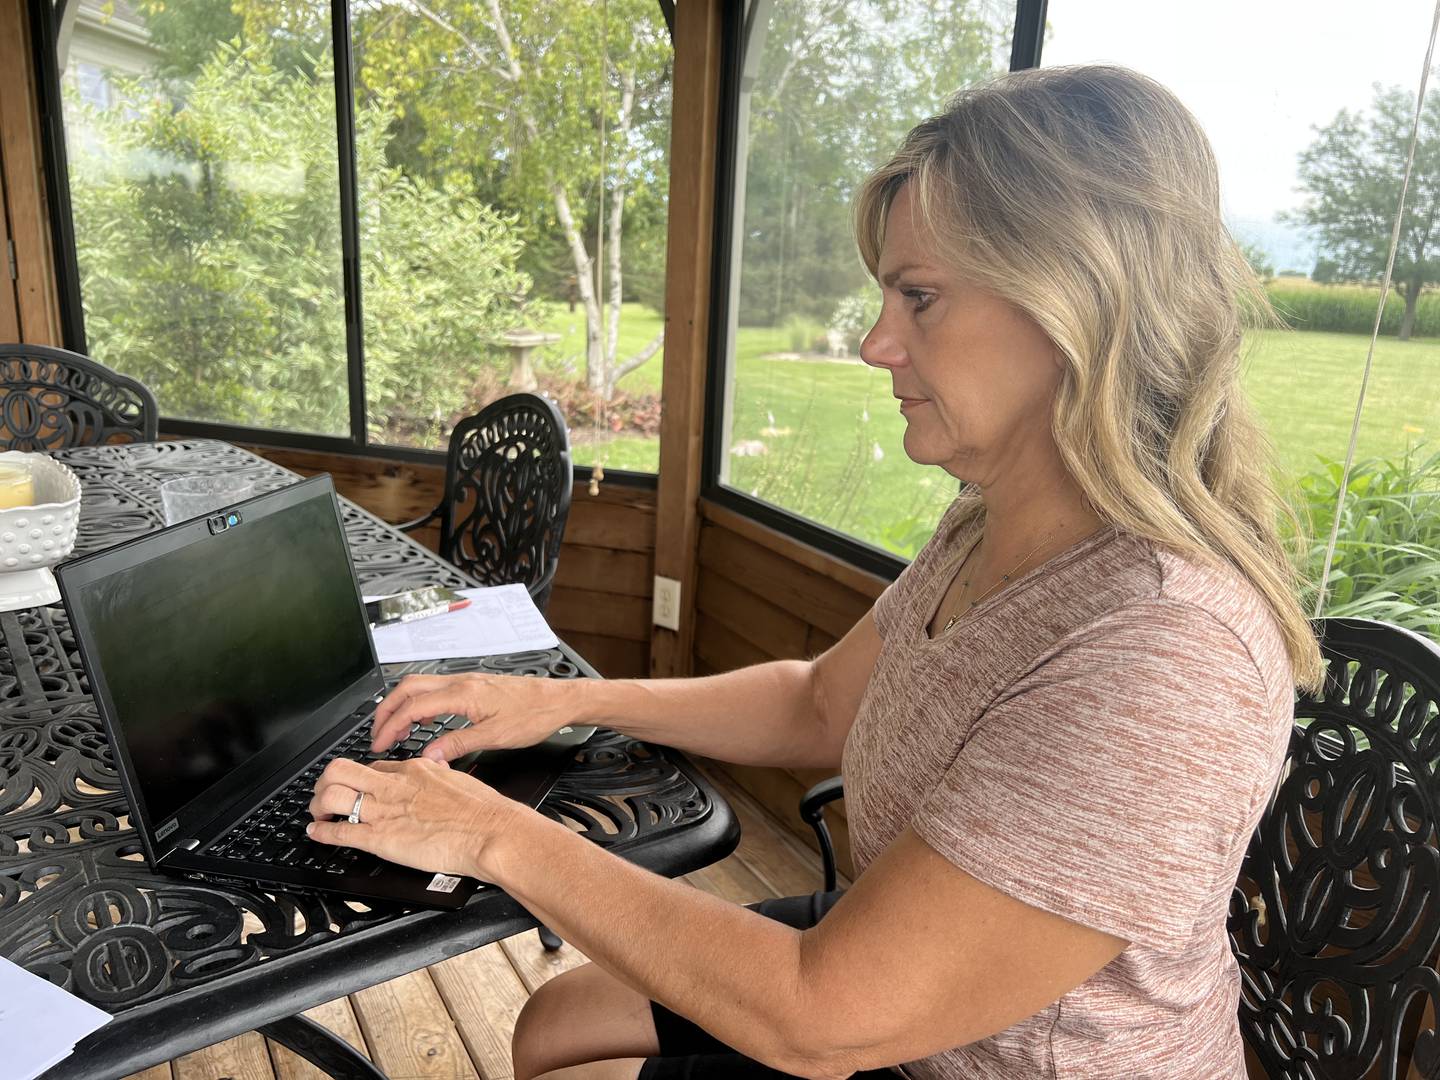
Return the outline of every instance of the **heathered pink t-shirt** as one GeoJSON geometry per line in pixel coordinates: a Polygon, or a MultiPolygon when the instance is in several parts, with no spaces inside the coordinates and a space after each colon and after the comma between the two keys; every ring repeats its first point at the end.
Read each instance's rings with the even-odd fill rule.
{"type": "Polygon", "coordinates": [[[961,870],[1016,899],[1131,942],[1113,962],[1049,1007],[997,1035],[903,1066],[911,1078],[1244,1080],[1245,1070],[1237,1018],[1239,975],[1224,932],[1229,900],[1245,849],[1284,760],[1293,709],[1293,677],[1281,636],[1260,595],[1236,574],[1183,559],[1132,536],[1106,531],[1085,539],[972,609],[953,629],[930,640],[926,629],[977,529],[958,524],[958,502],[944,517],[935,536],[874,606],[883,647],[844,750],[843,771],[853,857],[858,874],[907,826],[961,870]]]}

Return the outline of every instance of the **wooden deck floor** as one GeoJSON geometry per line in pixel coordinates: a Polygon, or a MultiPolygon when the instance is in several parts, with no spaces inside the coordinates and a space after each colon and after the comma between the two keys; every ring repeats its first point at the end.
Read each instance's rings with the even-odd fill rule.
{"type": "MultiPolygon", "coordinates": [[[[319,1006],[306,1014],[365,1052],[393,1080],[420,1078],[508,1080],[513,1077],[509,1048],[515,1018],[528,995],[553,975],[584,962],[585,958],[569,943],[556,954],[546,954],[532,931],[319,1006]]],[[[737,903],[808,892],[820,887],[819,858],[713,767],[707,772],[729,800],[742,824],[742,841],[734,856],[688,876],[693,885],[737,903]]],[[[136,1074],[131,1080],[321,1080],[323,1074],[285,1049],[252,1032],[136,1074]]]]}

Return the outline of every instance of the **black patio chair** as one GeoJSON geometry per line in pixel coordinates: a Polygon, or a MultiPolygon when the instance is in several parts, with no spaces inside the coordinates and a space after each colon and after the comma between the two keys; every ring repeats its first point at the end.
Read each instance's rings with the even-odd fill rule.
{"type": "MultiPolygon", "coordinates": [[[[1440,922],[1440,647],[1417,633],[1367,619],[1330,619],[1317,622],[1327,674],[1321,694],[1298,696],[1289,752],[1280,783],[1251,840],[1231,901],[1228,931],[1241,970],[1240,1027],[1253,1057],[1274,1080],[1440,1078],[1440,1047],[1435,1028],[1440,1005],[1440,977],[1435,968],[1440,922]]],[[[820,844],[826,890],[836,888],[836,861],[823,807],[844,794],[839,776],[817,783],[801,800],[800,816],[815,829],[820,844]]]]}
{"type": "Polygon", "coordinates": [[[117,373],[87,357],[62,349],[30,344],[0,344],[0,450],[49,451],[114,442],[154,441],[158,432],[158,408],[154,395],[142,383],[117,373]]]}
{"type": "Polygon", "coordinates": [[[487,585],[525,583],[538,608],[544,611],[550,595],[570,505],[573,480],[567,428],[558,408],[548,399],[521,392],[498,400],[455,425],[448,446],[443,499],[428,515],[398,526],[409,532],[438,519],[440,526],[440,555],[487,585]]]}

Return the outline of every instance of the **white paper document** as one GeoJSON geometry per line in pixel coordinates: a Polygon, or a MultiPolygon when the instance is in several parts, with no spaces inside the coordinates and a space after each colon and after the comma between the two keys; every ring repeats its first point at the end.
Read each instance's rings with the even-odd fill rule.
{"type": "Polygon", "coordinates": [[[3,1051],[0,1073],[8,1080],[31,1080],[70,1055],[76,1043],[111,1020],[110,1015],[8,960],[0,957],[0,1047],[3,1051]]]}
{"type": "Polygon", "coordinates": [[[409,622],[371,628],[380,663],[395,663],[524,652],[554,648],[560,643],[536,607],[525,586],[513,584],[495,587],[458,590],[460,595],[471,599],[471,604],[458,610],[409,622]]]}

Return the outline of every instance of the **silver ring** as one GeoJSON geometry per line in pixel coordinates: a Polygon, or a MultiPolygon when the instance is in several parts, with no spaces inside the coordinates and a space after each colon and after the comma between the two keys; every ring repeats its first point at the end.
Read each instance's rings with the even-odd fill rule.
{"type": "Polygon", "coordinates": [[[359,792],[356,797],[347,821],[352,824],[357,824],[361,823],[360,815],[364,792],[359,792]]]}

